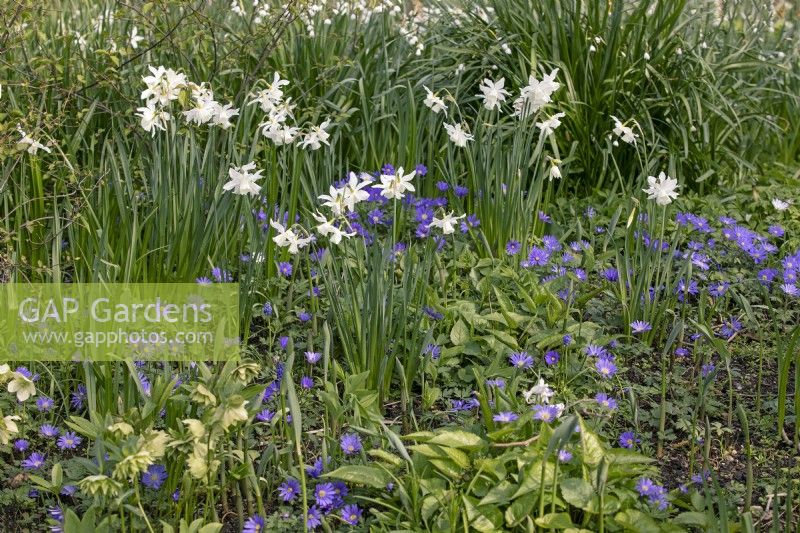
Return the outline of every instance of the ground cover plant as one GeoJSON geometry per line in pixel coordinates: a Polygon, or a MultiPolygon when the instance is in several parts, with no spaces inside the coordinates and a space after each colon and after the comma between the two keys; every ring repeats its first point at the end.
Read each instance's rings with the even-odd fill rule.
{"type": "Polygon", "coordinates": [[[1,283],[237,283],[240,291],[239,356],[226,361],[160,361],[144,356],[117,362],[0,361],[0,528],[4,531],[513,531],[795,531],[798,514],[800,274],[800,58],[797,7],[782,1],[630,0],[353,1],[173,0],[150,1],[13,0],[0,7],[0,276],[1,283]]]}

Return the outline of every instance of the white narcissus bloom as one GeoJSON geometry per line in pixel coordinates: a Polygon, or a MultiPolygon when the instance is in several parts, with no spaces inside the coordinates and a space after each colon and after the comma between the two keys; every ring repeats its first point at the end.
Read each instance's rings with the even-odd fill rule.
{"type": "Polygon", "coordinates": [[[288,80],[281,79],[280,73],[274,72],[272,83],[267,83],[266,88],[254,94],[249,104],[258,104],[263,112],[267,113],[271,113],[281,101],[283,98],[283,92],[282,87],[291,84],[288,80]]]}
{"type": "Polygon", "coordinates": [[[24,375],[18,372],[14,372],[11,380],[8,385],[8,393],[16,394],[18,402],[25,402],[29,397],[37,395],[35,385],[32,380],[28,378],[24,375]]]}
{"type": "Polygon", "coordinates": [[[465,213],[459,216],[453,216],[453,212],[445,214],[442,218],[433,217],[433,218],[429,225],[432,227],[439,227],[442,231],[443,235],[447,235],[451,234],[455,232],[455,223],[460,219],[466,217],[465,213]]]}
{"type": "Polygon", "coordinates": [[[549,172],[549,180],[557,179],[561,179],[562,176],[559,165],[561,161],[557,159],[550,158],[551,166],[549,172]]]}
{"type": "Polygon", "coordinates": [[[362,174],[362,180],[353,172],[349,172],[348,182],[342,189],[343,202],[349,211],[355,211],[355,204],[368,200],[370,195],[369,192],[364,190],[367,187],[372,184],[372,178],[367,174],[362,174]]]}
{"type": "Polygon", "coordinates": [[[785,201],[777,198],[773,198],[771,202],[774,208],[779,211],[784,211],[788,209],[790,207],[791,203],[790,201],[785,201]]]}
{"type": "Polygon", "coordinates": [[[277,233],[273,238],[273,242],[275,242],[278,247],[288,247],[289,254],[297,254],[300,248],[304,247],[311,242],[311,238],[302,238],[298,235],[290,228],[286,228],[278,222],[270,219],[270,225],[275,229],[277,233]]]}
{"type": "Polygon", "coordinates": [[[560,119],[564,117],[565,113],[561,112],[554,115],[548,119],[542,122],[537,122],[536,125],[538,128],[542,130],[542,134],[546,136],[551,134],[562,124],[560,119]]]}
{"type": "Polygon", "coordinates": [[[138,35],[138,29],[134,26],[131,31],[130,37],[129,39],[129,43],[132,49],[137,49],[140,42],[145,39],[143,36],[138,35]]]}
{"type": "Polygon", "coordinates": [[[255,196],[260,192],[261,186],[254,182],[262,178],[261,174],[262,170],[258,170],[255,172],[250,172],[256,169],[254,161],[241,167],[233,167],[229,169],[229,173],[230,181],[223,185],[223,190],[228,191],[232,190],[234,194],[243,195],[249,194],[255,196]]]}
{"type": "Polygon", "coordinates": [[[626,126],[616,117],[612,115],[610,117],[614,122],[614,126],[613,133],[619,137],[625,142],[629,144],[635,145],[638,135],[634,133],[631,127],[626,126]]]}
{"type": "Polygon", "coordinates": [[[555,394],[555,393],[544,380],[544,379],[540,377],[537,384],[523,394],[526,403],[531,404],[540,401],[546,404],[548,404],[550,400],[555,394]]]}
{"type": "Polygon", "coordinates": [[[215,102],[214,113],[212,119],[212,124],[220,127],[223,129],[228,129],[232,124],[229,120],[240,113],[238,108],[233,108],[231,102],[223,106],[215,102]]]}
{"type": "Polygon", "coordinates": [[[440,111],[447,111],[447,106],[444,101],[429,89],[427,87],[423,86],[426,92],[426,97],[423,103],[429,108],[437,115],[440,111]]]}
{"type": "Polygon", "coordinates": [[[305,134],[300,144],[302,148],[307,148],[311,150],[316,150],[320,148],[322,144],[329,145],[328,139],[331,135],[324,130],[331,124],[328,119],[318,126],[312,126],[309,132],[305,134]]]}
{"type": "Polygon", "coordinates": [[[556,68],[549,75],[545,75],[541,81],[537,80],[534,75],[529,75],[529,84],[520,90],[520,95],[514,102],[514,115],[524,119],[540,110],[543,106],[551,101],[553,93],[560,87],[560,83],[554,81],[560,69],[556,68]]]}
{"type": "Polygon", "coordinates": [[[40,148],[49,154],[52,150],[39,142],[35,140],[31,137],[23,130],[18,123],[17,129],[21,137],[19,144],[25,145],[28,153],[33,155],[37,153],[40,148]]]}
{"type": "Polygon", "coordinates": [[[323,201],[322,205],[330,208],[334,216],[341,216],[344,212],[347,206],[345,201],[344,190],[330,186],[329,190],[329,194],[325,195],[325,194],[319,196],[318,199],[323,201]]]}
{"type": "Polygon", "coordinates": [[[154,103],[150,102],[146,107],[141,107],[137,108],[138,113],[135,115],[141,118],[141,126],[145,131],[150,132],[152,136],[155,136],[156,130],[159,129],[163,131],[166,129],[166,123],[170,120],[171,116],[168,112],[156,108],[154,103]]]}
{"type": "Polygon", "coordinates": [[[318,213],[313,213],[312,215],[319,223],[316,228],[318,233],[324,237],[327,236],[332,244],[339,244],[344,236],[349,238],[357,234],[354,232],[348,233],[343,231],[342,229],[336,226],[324,216],[318,213]]]}
{"type": "Polygon", "coordinates": [[[472,141],[474,139],[473,135],[468,133],[463,129],[463,125],[460,123],[455,124],[444,124],[445,129],[451,141],[458,147],[466,147],[468,141],[472,141]]]}
{"type": "Polygon", "coordinates": [[[296,139],[299,133],[299,128],[280,125],[276,126],[272,124],[262,124],[262,134],[273,142],[276,146],[280,146],[290,144],[296,139]]]}
{"type": "Polygon", "coordinates": [[[655,200],[658,205],[666,206],[679,196],[676,190],[679,187],[676,179],[671,178],[662,171],[657,178],[652,176],[648,176],[648,183],[649,187],[642,190],[648,194],[648,199],[655,200]]]}
{"type": "Polygon", "coordinates": [[[195,107],[187,111],[183,112],[184,117],[191,123],[199,125],[209,122],[214,116],[219,105],[213,98],[213,93],[211,89],[202,85],[190,84],[192,95],[195,102],[195,107]]]}
{"type": "Polygon", "coordinates": [[[476,96],[483,99],[484,107],[489,110],[495,109],[500,107],[501,103],[505,101],[510,94],[504,87],[505,80],[501,77],[497,82],[493,81],[488,78],[485,78],[479,87],[482,93],[476,96]]]}
{"type": "Polygon", "coordinates": [[[388,175],[384,174],[380,176],[381,183],[376,185],[376,188],[381,189],[381,196],[390,199],[395,199],[399,200],[403,198],[406,192],[414,192],[416,188],[410,183],[416,174],[416,170],[408,174],[404,174],[404,169],[401,167],[396,170],[394,175],[388,175]]]}
{"type": "Polygon", "coordinates": [[[144,83],[147,85],[147,89],[141,93],[141,99],[145,100],[148,104],[154,102],[162,106],[167,105],[170,101],[175,100],[179,97],[180,92],[187,84],[186,76],[171,69],[166,69],[162,66],[155,68],[149,65],[151,75],[143,78],[144,83]]]}

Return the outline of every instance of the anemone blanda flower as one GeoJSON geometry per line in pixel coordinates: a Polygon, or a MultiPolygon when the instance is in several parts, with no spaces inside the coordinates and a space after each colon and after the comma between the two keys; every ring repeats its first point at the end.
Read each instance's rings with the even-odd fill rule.
{"type": "Polygon", "coordinates": [[[256,167],[254,161],[243,166],[230,168],[228,172],[230,180],[222,186],[224,191],[233,191],[234,194],[243,195],[250,195],[255,196],[259,194],[261,187],[256,181],[262,178],[261,174],[262,170],[253,171],[256,167]]]}
{"type": "Polygon", "coordinates": [[[662,171],[659,174],[658,178],[651,176],[648,177],[648,188],[642,190],[648,194],[648,199],[655,200],[658,205],[666,206],[679,196],[676,190],[679,186],[676,179],[671,178],[662,171]]]}
{"type": "Polygon", "coordinates": [[[263,533],[266,529],[266,524],[264,518],[258,514],[254,514],[253,516],[248,517],[248,518],[243,525],[242,533],[263,533]]]}
{"type": "Polygon", "coordinates": [[[352,525],[357,525],[362,517],[362,510],[355,504],[351,504],[349,505],[345,505],[341,510],[341,517],[347,524],[352,525]]]}
{"type": "Polygon", "coordinates": [[[77,433],[66,431],[57,441],[57,445],[61,450],[68,449],[75,449],[83,441],[80,437],[75,434],[77,433]]]}
{"type": "Polygon", "coordinates": [[[519,417],[516,413],[510,412],[499,412],[493,416],[493,421],[497,422],[504,423],[512,422],[518,419],[519,417]]]}
{"type": "Polygon", "coordinates": [[[513,367],[521,369],[529,369],[533,366],[534,362],[533,358],[526,352],[521,352],[512,353],[509,357],[509,362],[513,367]]]}
{"type": "Polygon", "coordinates": [[[360,437],[354,433],[349,433],[342,436],[340,440],[340,444],[342,451],[345,455],[353,455],[357,453],[362,449],[362,445],[360,437]]]}
{"type": "Polygon", "coordinates": [[[648,322],[640,320],[636,320],[630,324],[631,329],[633,333],[644,333],[648,331],[652,330],[652,326],[648,322]]]}
{"type": "Polygon", "coordinates": [[[285,502],[290,502],[297,498],[301,490],[300,484],[297,479],[291,478],[287,478],[278,488],[279,495],[281,499],[285,502]]]}
{"type": "Polygon", "coordinates": [[[147,467],[146,471],[141,474],[141,483],[146,487],[153,490],[158,490],[163,484],[167,480],[168,474],[165,466],[160,464],[152,464],[147,467]]]}
{"type": "Polygon", "coordinates": [[[612,377],[616,372],[617,368],[612,359],[605,357],[599,357],[595,363],[596,369],[600,376],[607,379],[612,377]]]}
{"type": "Polygon", "coordinates": [[[595,397],[596,402],[600,405],[608,409],[612,410],[617,408],[617,402],[614,398],[610,397],[605,393],[599,392],[595,397]]]}

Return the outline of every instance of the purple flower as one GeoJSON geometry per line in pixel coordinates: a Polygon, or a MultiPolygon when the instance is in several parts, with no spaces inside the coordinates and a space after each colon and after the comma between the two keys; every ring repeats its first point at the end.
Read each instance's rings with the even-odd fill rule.
{"type": "Polygon", "coordinates": [[[640,478],[637,482],[636,489],[641,496],[649,496],[654,493],[654,490],[656,486],[654,482],[648,478],[640,478]]]}
{"type": "Polygon", "coordinates": [[[303,376],[301,379],[300,383],[302,388],[306,389],[310,389],[314,387],[314,381],[312,377],[308,376],[303,376]]]}
{"type": "Polygon", "coordinates": [[[642,442],[633,432],[627,431],[621,434],[619,438],[619,443],[621,447],[631,449],[635,446],[635,444],[642,442]]]}
{"type": "Polygon", "coordinates": [[[552,350],[548,350],[544,355],[544,360],[547,365],[550,366],[554,365],[558,363],[560,359],[560,355],[558,351],[552,350]]]}
{"type": "Polygon", "coordinates": [[[539,211],[538,213],[538,217],[542,222],[549,223],[551,222],[551,217],[544,212],[543,211],[539,211]]]}
{"type": "Polygon", "coordinates": [[[440,357],[441,353],[441,347],[435,344],[428,344],[423,351],[423,355],[430,355],[432,360],[436,360],[440,357]]]}
{"type": "Polygon", "coordinates": [[[513,240],[509,240],[506,245],[505,249],[507,256],[513,256],[519,253],[521,249],[521,245],[519,241],[513,240]]]}
{"type": "Polygon", "coordinates": [[[322,355],[320,352],[308,351],[306,351],[305,354],[306,360],[311,364],[315,364],[321,359],[322,355]]]}
{"type": "Polygon", "coordinates": [[[265,529],[266,526],[264,518],[257,514],[255,514],[248,518],[243,525],[242,533],[262,533],[265,529]]]}
{"type": "Polygon", "coordinates": [[[36,402],[37,409],[41,412],[46,412],[53,408],[55,402],[50,398],[46,396],[40,396],[36,402]]]}
{"type": "Polygon", "coordinates": [[[264,316],[268,317],[272,316],[273,312],[273,308],[271,303],[269,302],[264,303],[262,310],[264,315],[264,316]]]}
{"type": "Polygon", "coordinates": [[[503,389],[506,385],[506,381],[502,378],[496,378],[492,379],[487,379],[486,382],[487,387],[496,387],[499,389],[503,389]]]}
{"type": "Polygon", "coordinates": [[[298,313],[298,319],[302,322],[307,322],[312,318],[311,314],[305,311],[302,311],[298,313]]]}
{"type": "Polygon", "coordinates": [[[785,283],[780,286],[783,293],[789,296],[795,297],[800,296],[800,290],[795,284],[785,283]]]}
{"type": "Polygon", "coordinates": [[[61,495],[70,497],[77,493],[78,489],[78,487],[74,485],[69,485],[69,484],[63,486],[60,492],[61,495]]]}
{"type": "Polygon", "coordinates": [[[527,261],[531,266],[545,266],[548,262],[550,258],[550,253],[547,249],[537,246],[533,246],[530,251],[528,256],[527,261]]]}
{"type": "Polygon", "coordinates": [[[594,397],[597,403],[606,408],[612,410],[617,408],[617,402],[614,398],[610,397],[605,393],[600,392],[594,397]]]}
{"type": "Polygon", "coordinates": [[[595,366],[597,371],[603,378],[607,379],[613,376],[617,372],[617,368],[612,359],[603,357],[597,359],[595,366]]]}
{"type": "Polygon", "coordinates": [[[769,267],[764,269],[760,270],[757,277],[760,283],[765,286],[769,286],[778,275],[778,271],[769,267]]]}
{"type": "Polygon", "coordinates": [[[708,290],[709,294],[713,297],[717,298],[725,295],[729,287],[729,283],[722,281],[718,281],[710,284],[708,290]]]}
{"type": "Polygon", "coordinates": [[[59,429],[54,426],[49,424],[45,424],[40,427],[40,433],[44,436],[50,438],[57,436],[59,433],[59,429]]]}
{"type": "Polygon", "coordinates": [[[315,462],[313,466],[306,466],[305,470],[308,475],[313,478],[318,478],[322,474],[323,470],[323,463],[322,458],[318,458],[315,462]]]}
{"type": "Polygon", "coordinates": [[[332,483],[321,483],[316,485],[314,492],[316,505],[323,509],[333,505],[335,496],[335,490],[332,483]]]}
{"type": "Polygon", "coordinates": [[[707,377],[712,373],[715,371],[715,365],[710,362],[703,365],[702,364],[701,370],[701,374],[703,378],[707,377]]]}
{"type": "Polygon", "coordinates": [[[261,422],[271,422],[275,415],[273,411],[269,409],[264,409],[255,415],[255,419],[261,422]]]}
{"type": "Polygon", "coordinates": [[[455,185],[453,190],[456,197],[460,198],[464,198],[468,194],[469,190],[468,188],[463,186],[457,185],[455,185]]]}
{"type": "Polygon", "coordinates": [[[278,489],[279,495],[281,499],[285,502],[290,502],[297,498],[301,489],[300,483],[296,479],[292,478],[289,478],[281,484],[278,489]]]}
{"type": "Polygon", "coordinates": [[[285,261],[281,261],[283,262],[278,263],[278,274],[286,278],[292,275],[292,264],[285,261]]]}
{"type": "Polygon", "coordinates": [[[349,433],[342,436],[340,440],[340,444],[342,451],[345,455],[353,455],[357,453],[362,450],[362,443],[360,438],[358,434],[353,433],[349,433]]]}
{"type": "Polygon", "coordinates": [[[609,357],[609,353],[605,347],[593,344],[588,344],[584,349],[585,354],[590,357],[607,358],[609,357]]]}
{"type": "Polygon", "coordinates": [[[569,462],[573,458],[573,454],[566,450],[562,449],[558,451],[558,458],[559,462],[565,463],[569,462]]]}
{"type": "Polygon", "coordinates": [[[23,451],[27,450],[29,447],[29,443],[27,440],[23,439],[18,439],[14,441],[13,445],[15,449],[22,452],[23,451]]]}
{"type": "Polygon", "coordinates": [[[308,509],[306,524],[309,529],[314,529],[318,527],[322,524],[322,515],[318,507],[315,505],[308,509]]]}
{"type": "Polygon", "coordinates": [[[442,181],[438,181],[436,184],[437,189],[441,192],[446,192],[449,188],[449,186],[447,182],[442,181]]]}
{"type": "Polygon", "coordinates": [[[562,343],[564,346],[568,346],[572,344],[573,340],[572,336],[567,334],[562,337],[562,343]]]}
{"type": "Polygon", "coordinates": [[[73,449],[77,447],[83,440],[73,432],[65,432],[57,441],[57,445],[61,450],[68,449],[73,449]]]}
{"type": "Polygon", "coordinates": [[[601,272],[601,276],[605,279],[610,282],[614,282],[618,281],[619,277],[619,273],[617,269],[613,268],[608,268],[601,272]]]}
{"type": "Polygon", "coordinates": [[[501,412],[493,415],[493,421],[497,422],[506,423],[515,421],[519,418],[517,414],[512,412],[501,412]]]}
{"type": "Polygon", "coordinates": [[[560,414],[560,410],[557,406],[553,405],[534,405],[532,409],[535,411],[534,419],[539,420],[546,423],[552,422],[557,419],[560,414]]]}
{"type": "Polygon", "coordinates": [[[637,320],[631,323],[630,325],[633,333],[637,334],[646,332],[652,330],[652,326],[646,321],[637,320]]]}
{"type": "Polygon", "coordinates": [[[509,363],[516,368],[523,369],[529,369],[533,366],[534,362],[533,358],[526,352],[518,352],[516,353],[512,353],[509,357],[509,363]]]}
{"type": "Polygon", "coordinates": [[[420,163],[416,165],[415,170],[418,176],[425,176],[428,171],[427,167],[424,164],[420,163]]]}
{"type": "Polygon", "coordinates": [[[356,525],[360,522],[362,515],[362,510],[355,504],[351,504],[343,507],[341,511],[341,517],[347,524],[352,525],[356,525]]]}
{"type": "Polygon", "coordinates": [[[783,237],[785,233],[784,229],[779,225],[771,225],[768,229],[768,233],[776,237],[783,237]]]}
{"type": "Polygon", "coordinates": [[[26,469],[31,470],[37,470],[43,466],[46,460],[45,456],[37,452],[32,452],[29,457],[21,462],[21,466],[26,469]]]}
{"type": "Polygon", "coordinates": [[[141,483],[146,487],[153,490],[158,490],[166,480],[168,476],[165,466],[160,464],[150,464],[141,477],[141,483]]]}

